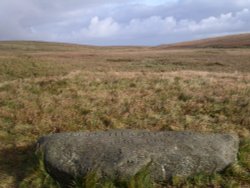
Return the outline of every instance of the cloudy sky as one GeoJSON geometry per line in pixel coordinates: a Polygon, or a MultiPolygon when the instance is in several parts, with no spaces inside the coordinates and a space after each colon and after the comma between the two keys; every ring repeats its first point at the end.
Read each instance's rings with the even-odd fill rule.
{"type": "Polygon", "coordinates": [[[250,0],[132,0],[31,0],[0,0],[0,40],[36,40],[66,42],[85,44],[104,45],[155,45],[202,38],[206,37],[237,33],[250,32],[250,0]]]}

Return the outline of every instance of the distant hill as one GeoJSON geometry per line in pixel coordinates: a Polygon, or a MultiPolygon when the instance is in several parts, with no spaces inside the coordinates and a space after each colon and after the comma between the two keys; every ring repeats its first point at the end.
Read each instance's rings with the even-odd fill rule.
{"type": "Polygon", "coordinates": [[[250,33],[248,33],[246,34],[230,35],[226,36],[210,38],[192,41],[178,43],[166,45],[161,45],[156,47],[159,48],[165,49],[172,48],[235,48],[246,47],[250,47],[250,33]]]}
{"type": "Polygon", "coordinates": [[[158,49],[164,49],[195,48],[243,48],[250,47],[250,33],[245,34],[231,35],[204,39],[184,42],[169,44],[165,44],[153,47],[147,46],[99,46],[89,45],[75,44],[67,43],[53,42],[31,41],[0,41],[0,51],[17,51],[21,50],[28,51],[40,51],[38,52],[47,51],[74,51],[90,49],[96,50],[98,49],[107,50],[122,49],[127,50],[158,49]]]}
{"type": "Polygon", "coordinates": [[[117,50],[121,49],[126,50],[133,50],[146,49],[150,47],[142,46],[100,46],[71,43],[55,42],[35,41],[16,41],[12,40],[14,41],[0,41],[0,52],[3,51],[12,51],[10,52],[19,51],[42,52],[46,52],[67,51],[71,51],[75,52],[85,50],[112,50],[116,49],[117,50]]]}
{"type": "Polygon", "coordinates": [[[52,42],[32,41],[0,41],[0,52],[3,51],[13,51],[11,52],[17,51],[36,52],[47,52],[66,51],[75,51],[85,49],[95,48],[94,46],[86,45],[82,45],[66,43],[52,42]]]}

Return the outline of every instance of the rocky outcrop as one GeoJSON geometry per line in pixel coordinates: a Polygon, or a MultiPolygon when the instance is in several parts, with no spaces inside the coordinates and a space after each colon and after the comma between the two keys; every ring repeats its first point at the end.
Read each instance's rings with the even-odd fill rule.
{"type": "Polygon", "coordinates": [[[40,138],[38,142],[39,150],[43,151],[46,169],[51,175],[51,176],[64,185],[68,185],[74,177],[80,177],[85,175],[89,172],[95,170],[99,176],[109,178],[126,178],[134,175],[142,168],[150,163],[149,167],[153,179],[162,181],[174,175],[187,176],[200,172],[205,172],[210,173],[220,171],[232,163],[236,162],[239,141],[238,136],[229,134],[206,134],[187,132],[154,132],[134,130],[115,130],[103,132],[90,132],[60,133],[40,138]]]}

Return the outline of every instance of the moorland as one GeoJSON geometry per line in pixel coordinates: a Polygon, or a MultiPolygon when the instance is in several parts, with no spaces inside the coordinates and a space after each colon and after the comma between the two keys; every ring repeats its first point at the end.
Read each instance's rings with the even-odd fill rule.
{"type": "Polygon", "coordinates": [[[47,134],[70,131],[121,129],[171,130],[175,131],[186,130],[190,131],[224,133],[237,133],[240,137],[241,141],[238,165],[236,163],[226,171],[212,176],[198,176],[185,180],[174,180],[166,184],[170,187],[195,186],[226,187],[250,187],[250,47],[250,34],[210,39],[202,41],[152,47],[136,46],[112,46],[106,47],[69,44],[25,41],[0,41],[0,187],[46,187],[47,176],[42,174],[37,167],[37,161],[34,156],[35,149],[34,144],[39,137],[47,134]]]}

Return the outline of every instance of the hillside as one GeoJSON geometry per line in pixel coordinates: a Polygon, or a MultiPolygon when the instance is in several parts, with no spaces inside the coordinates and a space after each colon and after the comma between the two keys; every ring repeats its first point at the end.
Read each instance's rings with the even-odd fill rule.
{"type": "Polygon", "coordinates": [[[96,50],[100,49],[104,50],[123,49],[135,49],[146,48],[142,46],[103,46],[85,45],[81,44],[65,43],[54,42],[36,41],[0,41],[0,53],[3,52],[15,52],[19,51],[28,52],[54,52],[58,51],[59,52],[68,51],[75,52],[79,51],[96,50]]]}
{"type": "Polygon", "coordinates": [[[250,47],[250,33],[246,33],[248,34],[231,35],[219,37],[203,39],[199,40],[184,42],[166,45],[163,45],[157,47],[159,48],[166,48],[164,49],[173,48],[235,48],[246,47],[250,47]]]}

